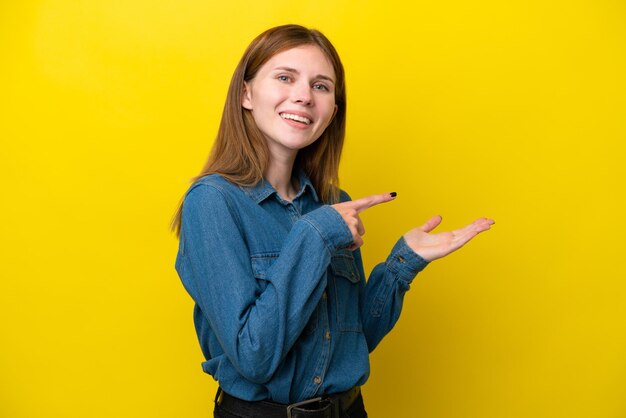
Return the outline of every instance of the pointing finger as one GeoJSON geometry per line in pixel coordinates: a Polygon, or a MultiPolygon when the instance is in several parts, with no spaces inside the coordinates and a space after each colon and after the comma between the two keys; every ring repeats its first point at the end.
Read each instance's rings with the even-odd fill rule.
{"type": "Polygon", "coordinates": [[[375,205],[383,203],[388,202],[395,199],[397,193],[393,192],[392,193],[388,193],[373,195],[352,201],[350,206],[354,209],[359,213],[375,205]]]}

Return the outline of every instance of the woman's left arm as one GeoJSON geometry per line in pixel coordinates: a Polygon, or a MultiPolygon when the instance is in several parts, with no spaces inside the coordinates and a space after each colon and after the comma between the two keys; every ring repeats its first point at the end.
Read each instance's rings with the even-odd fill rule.
{"type": "MultiPolygon", "coordinates": [[[[378,264],[372,272],[366,285],[362,282],[361,312],[364,331],[370,352],[374,349],[386,334],[393,328],[399,317],[402,307],[404,296],[414,278],[429,262],[443,257],[460,248],[479,233],[489,229],[495,221],[485,218],[478,219],[465,227],[454,231],[434,234],[430,232],[441,223],[441,216],[435,216],[423,225],[409,231],[398,240],[385,262],[378,264]]],[[[358,249],[354,254],[362,277],[364,277],[360,253],[358,249]]]]}

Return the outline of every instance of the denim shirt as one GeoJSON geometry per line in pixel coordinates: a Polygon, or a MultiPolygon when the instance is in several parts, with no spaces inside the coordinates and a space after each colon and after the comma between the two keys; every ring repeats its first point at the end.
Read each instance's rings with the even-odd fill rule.
{"type": "MultiPolygon", "coordinates": [[[[250,188],[235,185],[216,174],[205,176],[194,183],[185,195],[176,268],[183,285],[195,302],[194,323],[204,357],[203,370],[214,377],[227,393],[245,400],[271,400],[281,403],[291,403],[326,394],[341,392],[366,382],[369,374],[369,354],[392,328],[399,317],[404,295],[415,275],[427,265],[426,261],[410,249],[403,238],[396,243],[386,261],[376,265],[366,283],[360,250],[347,250],[353,241],[349,228],[338,212],[321,201],[307,176],[301,173],[299,190],[292,202],[285,201],[266,180],[250,188]]],[[[341,201],[350,200],[342,190],[341,201]]]]}

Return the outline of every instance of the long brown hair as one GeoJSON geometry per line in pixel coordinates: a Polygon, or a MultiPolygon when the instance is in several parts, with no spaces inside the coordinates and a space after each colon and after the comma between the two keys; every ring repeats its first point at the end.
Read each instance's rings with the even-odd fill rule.
{"type": "MultiPolygon", "coordinates": [[[[191,179],[192,183],[208,174],[217,173],[234,183],[244,186],[253,186],[263,179],[264,172],[269,162],[269,153],[265,138],[255,123],[251,111],[242,107],[242,96],[245,82],[252,80],[264,63],[277,53],[303,45],[316,45],[323,51],[333,66],[336,78],[335,93],[336,114],[327,128],[315,142],[298,152],[294,165],[294,171],[303,170],[309,177],[322,201],[333,204],[338,200],[339,190],[338,170],[345,132],[346,96],[344,69],[336,50],[330,42],[321,32],[298,25],[284,25],[269,29],[253,40],[246,50],[236,68],[231,80],[218,132],[209,157],[200,173],[191,179]]],[[[183,198],[172,221],[171,228],[179,237],[181,224],[183,198]]]]}

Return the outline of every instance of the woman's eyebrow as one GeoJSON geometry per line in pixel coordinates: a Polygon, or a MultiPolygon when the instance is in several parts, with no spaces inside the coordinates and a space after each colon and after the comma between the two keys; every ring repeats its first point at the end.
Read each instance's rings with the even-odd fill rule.
{"type": "MultiPolygon", "coordinates": [[[[294,73],[299,75],[300,73],[298,70],[290,67],[289,67],[282,66],[274,68],[275,72],[276,70],[280,70],[289,72],[294,73]]],[[[326,80],[334,84],[335,82],[332,77],[326,75],[320,74],[319,74],[314,78],[319,79],[326,80]]]]}

